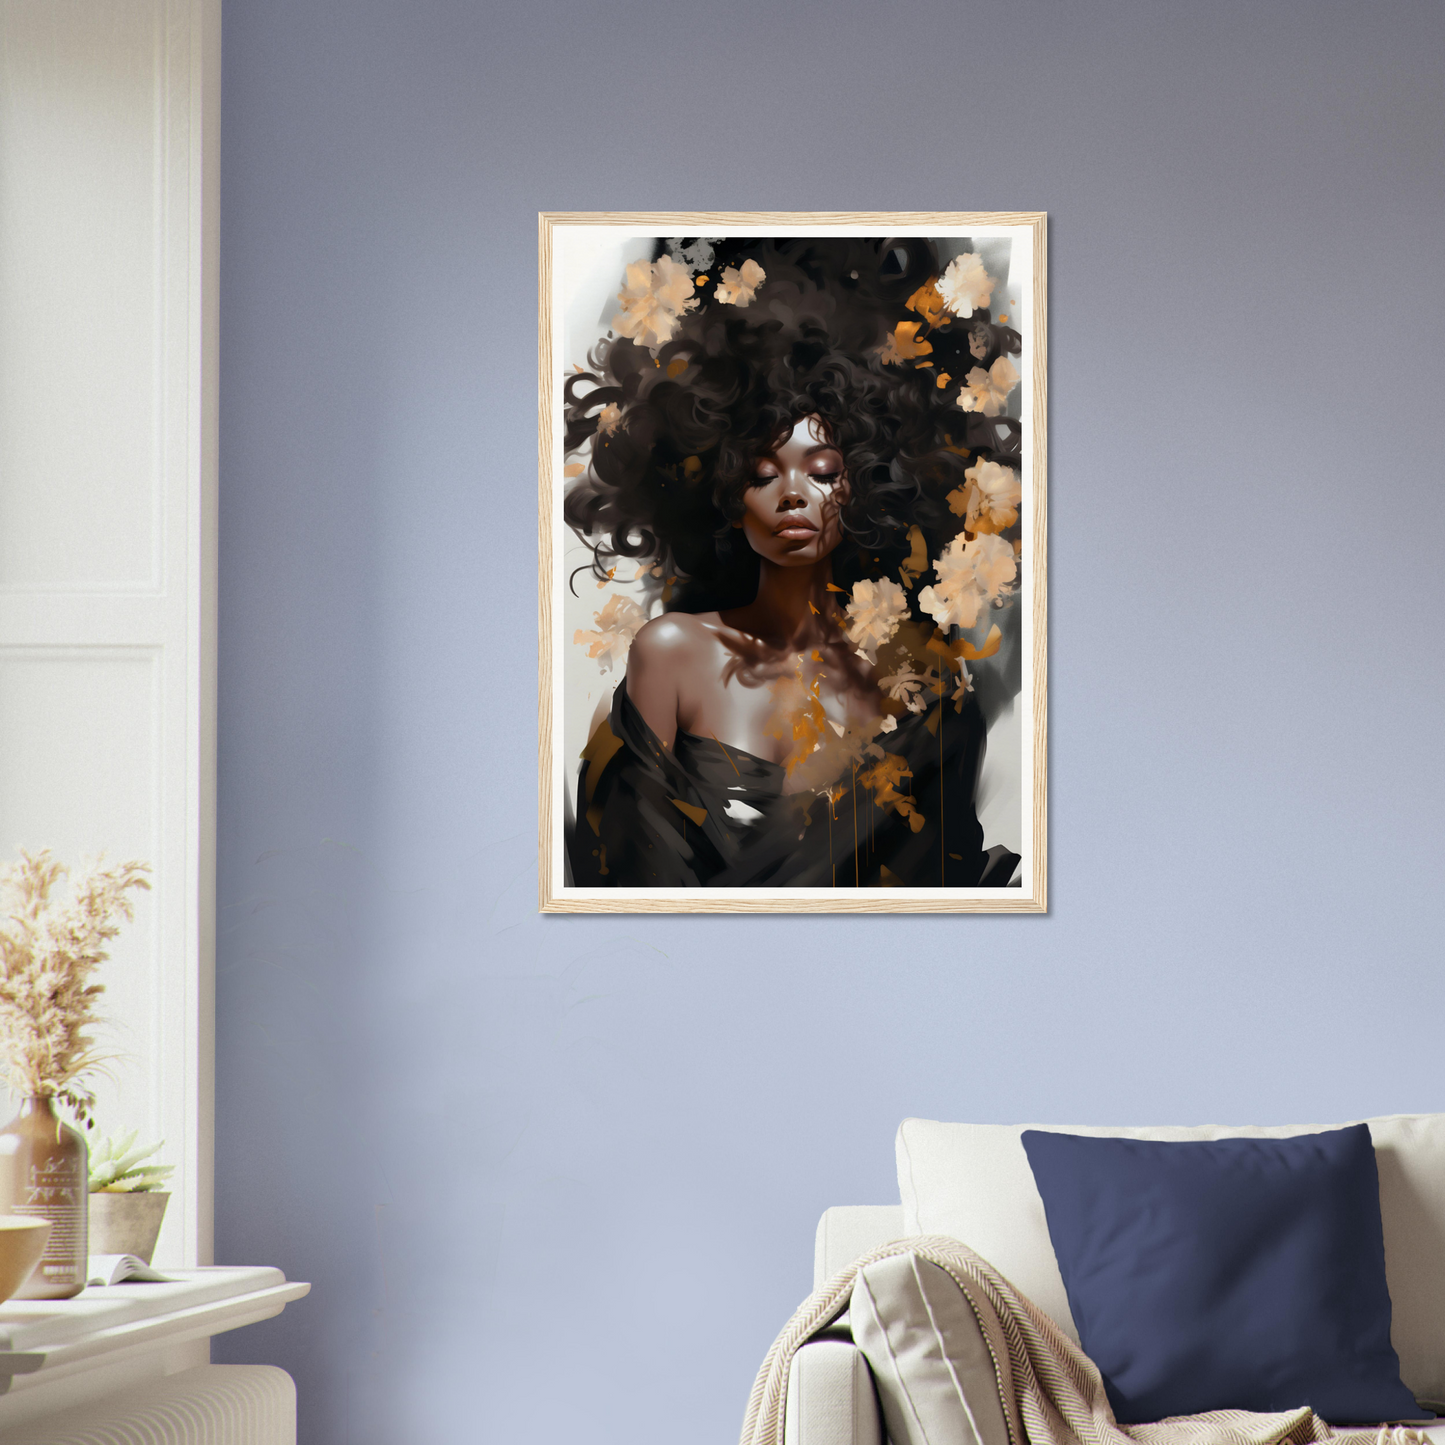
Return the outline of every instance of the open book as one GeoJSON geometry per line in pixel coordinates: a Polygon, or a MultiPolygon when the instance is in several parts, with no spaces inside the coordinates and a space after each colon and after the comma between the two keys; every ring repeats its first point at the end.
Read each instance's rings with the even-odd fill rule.
{"type": "Polygon", "coordinates": [[[135,1255],[126,1254],[90,1255],[87,1262],[87,1286],[107,1286],[130,1282],[171,1282],[171,1278],[158,1272],[135,1255]]]}

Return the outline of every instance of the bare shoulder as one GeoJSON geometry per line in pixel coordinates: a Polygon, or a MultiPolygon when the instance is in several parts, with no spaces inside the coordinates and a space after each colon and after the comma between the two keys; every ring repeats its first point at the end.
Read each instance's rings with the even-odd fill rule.
{"type": "Polygon", "coordinates": [[[629,654],[629,664],[633,661],[643,665],[654,663],[673,663],[686,656],[695,655],[699,648],[716,646],[719,621],[716,613],[709,614],[667,613],[650,621],[641,628],[633,640],[629,654]]]}

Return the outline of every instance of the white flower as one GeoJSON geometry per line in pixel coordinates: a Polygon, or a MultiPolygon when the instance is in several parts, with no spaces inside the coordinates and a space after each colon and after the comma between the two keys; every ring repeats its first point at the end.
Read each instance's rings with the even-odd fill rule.
{"type": "Polygon", "coordinates": [[[978,255],[966,252],[953,259],[938,282],[938,290],[946,306],[956,315],[962,318],[969,318],[976,309],[989,307],[992,291],[997,282],[987,274],[978,255]]]}
{"type": "Polygon", "coordinates": [[[606,404],[598,416],[597,436],[602,437],[614,430],[619,425],[621,418],[621,408],[615,404],[606,404]]]}
{"type": "Polygon", "coordinates": [[[996,416],[1003,410],[1009,393],[1021,378],[1009,358],[1000,356],[987,373],[981,368],[974,368],[968,373],[965,384],[957,399],[958,405],[965,411],[977,411],[986,416],[996,416]]]}
{"type": "Polygon", "coordinates": [[[846,635],[858,654],[871,664],[876,662],[878,648],[891,640],[908,611],[907,598],[903,588],[886,577],[876,580],[865,579],[855,583],[847,609],[846,635]]]}
{"type": "Polygon", "coordinates": [[[665,254],[656,263],[638,262],[626,266],[624,289],[617,294],[622,310],[613,318],[612,327],[620,335],[634,339],[645,346],[653,349],[671,339],[681,314],[698,306],[692,272],[665,254]]]}
{"type": "Polygon", "coordinates": [[[599,630],[594,632],[578,630],[574,633],[574,644],[589,645],[588,656],[600,660],[601,670],[610,673],[613,663],[623,663],[635,635],[648,620],[646,614],[636,601],[615,593],[599,613],[593,616],[599,630]]]}
{"type": "Polygon", "coordinates": [[[976,533],[999,533],[1017,521],[1022,488],[1013,469],[981,458],[975,466],[966,470],[965,475],[968,485],[956,489],[948,495],[950,510],[956,515],[964,515],[966,530],[976,533]]]}
{"type": "Polygon", "coordinates": [[[756,291],[766,278],[765,270],[754,260],[748,258],[740,269],[730,267],[724,268],[715,292],[716,299],[721,303],[745,307],[755,299],[756,291]]]}
{"type": "Polygon", "coordinates": [[[962,703],[968,692],[973,691],[973,679],[966,665],[960,662],[960,675],[957,687],[950,697],[957,705],[957,710],[961,711],[962,703]]]}
{"type": "Polygon", "coordinates": [[[947,547],[935,566],[938,583],[924,588],[919,595],[919,604],[942,629],[952,626],[971,628],[977,625],[980,612],[990,604],[1003,602],[1012,595],[1017,574],[1017,562],[1012,546],[996,535],[983,534],[966,543],[961,533],[947,547]]]}
{"type": "Polygon", "coordinates": [[[898,672],[879,679],[878,686],[891,700],[904,702],[912,711],[915,698],[921,691],[924,685],[931,680],[929,676],[914,672],[906,666],[898,672]]]}

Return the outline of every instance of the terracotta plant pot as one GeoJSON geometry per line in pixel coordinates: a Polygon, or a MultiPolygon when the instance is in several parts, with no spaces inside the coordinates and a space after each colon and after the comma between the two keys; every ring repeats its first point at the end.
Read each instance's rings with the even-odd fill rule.
{"type": "Polygon", "coordinates": [[[9,1300],[31,1275],[45,1251],[52,1225],[46,1220],[6,1214],[0,1216],[0,1301],[9,1300]]]}
{"type": "Polygon", "coordinates": [[[151,1264],[170,1194],[166,1192],[114,1192],[100,1191],[89,1194],[89,1250],[94,1255],[131,1254],[151,1264]]]}

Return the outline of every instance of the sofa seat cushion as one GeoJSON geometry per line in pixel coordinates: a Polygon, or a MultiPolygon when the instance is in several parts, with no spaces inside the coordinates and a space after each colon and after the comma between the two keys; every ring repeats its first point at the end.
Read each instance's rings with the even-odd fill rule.
{"type": "Polygon", "coordinates": [[[1419,1419],[1421,1412],[1402,1383],[1390,1338],[1391,1310],[1386,1283],[1375,1154],[1367,1126],[1359,1126],[1283,1139],[1244,1138],[1171,1142],[1083,1137],[1030,1130],[1022,1135],[1083,1349],[1099,1368],[1117,1420],[1128,1425],[1225,1408],[1277,1413],[1307,1405],[1332,1424],[1419,1419]]]}
{"type": "MultiPolygon", "coordinates": [[[[1026,1127],[1085,1136],[1173,1140],[1255,1137],[1285,1138],[1335,1127],[1330,1125],[1117,1128],[1086,1126],[961,1124],[909,1118],[899,1127],[897,1157],[905,1234],[948,1234],[970,1245],[1042,1309],[1076,1342],[1079,1338],[1049,1236],[1044,1208],[1020,1138],[1026,1127]]],[[[1392,1303],[1391,1337],[1403,1381],[1419,1400],[1445,1401],[1445,1114],[1391,1116],[1367,1120],[1376,1152],[1387,1283],[1392,1303]]]]}

